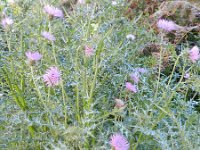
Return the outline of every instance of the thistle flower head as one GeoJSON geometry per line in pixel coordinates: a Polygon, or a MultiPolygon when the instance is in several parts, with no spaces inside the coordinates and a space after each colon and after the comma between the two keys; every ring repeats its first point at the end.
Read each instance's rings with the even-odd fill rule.
{"type": "Polygon", "coordinates": [[[85,55],[86,57],[90,57],[90,56],[94,55],[94,49],[90,47],[86,46],[85,47],[85,55]]]}
{"type": "Polygon", "coordinates": [[[200,59],[200,55],[199,48],[196,46],[194,46],[189,52],[189,57],[193,63],[194,63],[200,59]]]}
{"type": "Polygon", "coordinates": [[[118,133],[115,133],[115,134],[111,136],[110,143],[111,147],[115,150],[128,150],[129,148],[129,144],[126,138],[122,135],[118,133]]]}
{"type": "Polygon", "coordinates": [[[42,57],[42,55],[38,52],[31,52],[29,51],[25,53],[30,63],[31,64],[32,64],[41,59],[42,57]]]}
{"type": "Polygon", "coordinates": [[[116,102],[115,107],[118,108],[123,108],[125,106],[125,102],[123,100],[119,99],[115,99],[115,104],[116,102]]]}
{"type": "Polygon", "coordinates": [[[111,4],[114,6],[118,4],[116,1],[112,1],[111,4]]]}
{"type": "Polygon", "coordinates": [[[53,86],[58,85],[61,79],[61,73],[57,67],[50,67],[43,76],[43,79],[47,86],[53,86]]]}
{"type": "Polygon", "coordinates": [[[5,17],[5,18],[1,20],[1,25],[5,28],[13,24],[14,22],[11,18],[7,17],[5,17]]]}
{"type": "Polygon", "coordinates": [[[137,72],[136,73],[132,73],[130,76],[133,81],[137,84],[139,81],[139,76],[137,72]]]}
{"type": "Polygon", "coordinates": [[[137,89],[136,86],[129,82],[125,82],[127,83],[125,85],[127,90],[133,92],[133,93],[137,93],[137,89]]]}
{"type": "Polygon", "coordinates": [[[50,41],[55,41],[56,39],[53,34],[49,33],[51,32],[43,31],[41,34],[44,38],[50,41]]]}
{"type": "Polygon", "coordinates": [[[125,37],[129,40],[134,41],[136,37],[134,36],[136,35],[130,34],[129,34],[125,37]]]}
{"type": "Polygon", "coordinates": [[[135,71],[141,73],[147,73],[147,69],[143,68],[135,68],[135,71]]]}
{"type": "Polygon", "coordinates": [[[169,21],[164,19],[160,19],[157,23],[157,27],[167,32],[170,32],[174,30],[177,30],[178,26],[177,24],[172,21],[169,21]]]}
{"type": "Polygon", "coordinates": [[[63,18],[64,16],[63,12],[61,12],[63,11],[55,7],[49,5],[45,5],[47,6],[44,6],[44,10],[50,17],[50,18],[54,17],[63,18]]]}
{"type": "Polygon", "coordinates": [[[85,4],[86,3],[85,0],[78,0],[78,3],[81,4],[85,4]]]}
{"type": "Polygon", "coordinates": [[[188,74],[187,72],[184,76],[185,79],[188,79],[190,76],[189,72],[188,74]]]}

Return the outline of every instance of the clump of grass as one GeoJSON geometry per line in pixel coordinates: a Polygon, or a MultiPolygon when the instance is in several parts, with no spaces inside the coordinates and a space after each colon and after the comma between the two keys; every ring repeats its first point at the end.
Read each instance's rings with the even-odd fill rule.
{"type": "Polygon", "coordinates": [[[189,45],[183,48],[180,55],[176,55],[174,46],[160,39],[147,23],[143,23],[148,19],[141,14],[130,21],[122,13],[124,1],[119,1],[116,6],[106,0],[93,2],[81,5],[77,3],[68,15],[66,11],[64,17],[50,16],[42,10],[48,4],[60,9],[59,3],[52,1],[43,1],[19,0],[15,4],[9,4],[3,1],[0,8],[3,13],[13,19],[13,24],[6,27],[1,26],[0,33],[0,101],[1,125],[0,148],[5,149],[111,149],[110,140],[117,133],[127,140],[130,149],[199,149],[199,113],[194,107],[198,105],[199,97],[199,61],[192,63],[188,56],[189,45]],[[152,56],[145,57],[140,55],[143,48],[149,42],[160,43],[159,61],[152,56]],[[171,58],[173,63],[170,71],[166,74],[161,70],[164,51],[173,51],[171,58]],[[32,63],[33,56],[27,58],[26,52],[39,52],[43,56],[32,63]],[[45,31],[54,36],[53,40],[41,35],[45,31]],[[131,90],[125,86],[127,82],[134,87],[138,90],[131,90]],[[135,39],[131,40],[125,37],[131,34],[135,35],[135,39]],[[131,74],[137,73],[138,81],[134,80],[131,74]],[[190,74],[189,78],[184,78],[186,73],[190,74]],[[144,72],[137,71],[142,68],[144,72]],[[56,71],[50,71],[53,67],[56,71]],[[116,104],[116,98],[120,104],[116,104]]]}

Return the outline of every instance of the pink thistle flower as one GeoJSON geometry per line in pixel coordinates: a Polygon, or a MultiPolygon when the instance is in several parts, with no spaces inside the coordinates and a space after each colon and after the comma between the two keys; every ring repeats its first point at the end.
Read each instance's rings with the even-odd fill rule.
{"type": "Polygon", "coordinates": [[[190,76],[189,72],[188,74],[187,72],[184,76],[185,79],[188,79],[190,76]]]}
{"type": "Polygon", "coordinates": [[[47,86],[50,86],[48,87],[58,85],[61,79],[61,73],[58,69],[57,67],[50,67],[43,76],[43,79],[47,86]]]}
{"type": "Polygon", "coordinates": [[[85,4],[85,0],[78,0],[78,3],[81,4],[85,4]]]}
{"type": "Polygon", "coordinates": [[[139,82],[139,78],[138,73],[132,73],[130,76],[133,81],[137,84],[139,82]]]}
{"type": "Polygon", "coordinates": [[[5,29],[6,27],[11,25],[15,22],[10,18],[6,17],[7,18],[2,19],[1,24],[5,29]]]}
{"type": "Polygon", "coordinates": [[[115,150],[128,150],[129,148],[129,144],[126,138],[122,135],[118,133],[115,133],[115,134],[111,136],[110,141],[110,143],[111,147],[115,150]]]}
{"type": "Polygon", "coordinates": [[[50,41],[55,41],[56,40],[54,36],[54,35],[49,32],[45,31],[44,30],[41,34],[43,37],[50,41]]]}
{"type": "Polygon", "coordinates": [[[169,21],[164,19],[160,19],[157,23],[157,27],[164,30],[165,31],[169,32],[175,30],[179,29],[178,28],[178,25],[172,21],[169,21]]]}
{"type": "Polygon", "coordinates": [[[137,89],[136,86],[129,82],[126,82],[126,86],[125,84],[127,90],[133,92],[133,93],[137,93],[137,89]]]}
{"type": "Polygon", "coordinates": [[[44,11],[51,17],[49,18],[56,17],[63,18],[64,16],[63,12],[61,12],[63,11],[55,7],[49,5],[45,5],[47,6],[44,6],[44,11]]]}
{"type": "Polygon", "coordinates": [[[85,46],[85,53],[86,57],[89,57],[93,55],[94,53],[94,49],[87,46],[85,46]]]}
{"type": "Polygon", "coordinates": [[[142,73],[146,73],[147,71],[147,69],[143,68],[136,68],[135,70],[138,72],[142,73]]]}
{"type": "Polygon", "coordinates": [[[25,53],[31,65],[42,58],[42,55],[38,52],[31,52],[29,51],[25,53]]]}
{"type": "Polygon", "coordinates": [[[119,99],[115,99],[115,104],[116,102],[115,107],[117,108],[121,108],[125,107],[125,102],[123,100],[119,99]]]}
{"type": "Polygon", "coordinates": [[[189,57],[193,63],[194,63],[200,59],[200,57],[199,48],[196,46],[194,46],[189,52],[189,57]]]}

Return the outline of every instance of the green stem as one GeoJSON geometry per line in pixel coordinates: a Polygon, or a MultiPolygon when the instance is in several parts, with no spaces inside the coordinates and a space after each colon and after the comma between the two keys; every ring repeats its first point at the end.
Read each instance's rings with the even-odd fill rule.
{"type": "MultiPolygon", "coordinates": [[[[91,88],[89,96],[89,100],[88,105],[89,107],[87,108],[90,108],[92,102],[92,98],[93,96],[96,83],[96,81],[98,73],[99,66],[98,65],[98,60],[96,57],[96,61],[95,65],[96,63],[95,68],[95,73],[93,78],[93,82],[91,88]]],[[[101,65],[101,62],[100,63],[101,65]]]]}
{"type": "MultiPolygon", "coordinates": [[[[79,98],[79,84],[77,84],[75,89],[76,91],[76,116],[79,123],[81,123],[80,114],[79,98]]],[[[78,65],[78,60],[79,54],[78,56],[79,52],[79,48],[77,48],[76,55],[76,59],[75,57],[76,61],[75,64],[76,64],[75,68],[76,72],[79,72],[79,66],[78,68],[79,63],[78,65]]],[[[76,74],[75,79],[78,83],[79,78],[76,74]]]]}
{"type": "MultiPolygon", "coordinates": [[[[157,82],[156,87],[156,91],[154,96],[154,100],[156,100],[158,95],[158,91],[160,80],[161,71],[162,61],[162,54],[163,50],[161,45],[159,60],[159,68],[157,82]]],[[[133,149],[136,150],[137,147],[141,139],[142,135],[142,133],[140,133],[139,136],[138,140],[133,149]]],[[[163,37],[161,34],[161,44],[163,40],[163,37]]],[[[152,113],[151,112],[150,116],[154,115],[152,113]]]]}
{"type": "Polygon", "coordinates": [[[171,72],[170,78],[167,85],[167,90],[171,82],[173,75],[175,71],[176,67],[181,55],[179,55],[175,62],[174,66],[173,67],[172,74],[171,72]]]}
{"type": "Polygon", "coordinates": [[[33,82],[35,86],[35,88],[38,94],[40,100],[45,108],[48,110],[48,108],[44,102],[42,96],[42,95],[39,89],[38,90],[38,86],[35,80],[33,69],[32,65],[30,68],[31,68],[31,73],[33,82]]]}
{"type": "MultiPolygon", "coordinates": [[[[68,119],[67,115],[66,106],[67,106],[66,104],[65,97],[66,93],[64,89],[63,81],[61,82],[62,92],[62,96],[64,108],[65,124],[66,126],[67,122],[67,117],[68,119]]],[[[67,97],[67,96],[66,95],[66,97],[67,97]]]]}
{"type": "Polygon", "coordinates": [[[159,61],[159,68],[158,77],[157,81],[156,90],[154,97],[155,101],[157,98],[158,91],[160,80],[161,71],[162,61],[162,54],[163,50],[161,45],[160,55],[159,58],[160,56],[159,61]]]}
{"type": "MultiPolygon", "coordinates": [[[[54,41],[51,42],[52,46],[52,49],[55,62],[56,66],[58,64],[57,61],[55,49],[54,41]]],[[[51,23],[49,21],[49,32],[52,33],[51,28],[51,23]]]]}
{"type": "Polygon", "coordinates": [[[11,47],[9,38],[8,37],[8,32],[6,30],[6,39],[9,52],[11,51],[11,47]]]}

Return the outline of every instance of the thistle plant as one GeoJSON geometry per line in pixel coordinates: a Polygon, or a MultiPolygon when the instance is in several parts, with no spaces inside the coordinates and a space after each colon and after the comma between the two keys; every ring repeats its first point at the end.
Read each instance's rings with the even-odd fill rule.
{"type": "Polygon", "coordinates": [[[199,71],[199,45],[192,46],[187,44],[183,47],[179,55],[175,52],[175,45],[166,41],[158,35],[165,31],[173,32],[177,26],[172,22],[164,20],[157,20],[159,32],[155,31],[151,26],[147,16],[142,13],[129,20],[123,15],[124,6],[128,2],[124,0],[110,1],[106,0],[98,1],[79,1],[73,4],[73,9],[65,10],[60,1],[22,0],[18,0],[10,2],[4,1],[0,3],[1,18],[0,37],[0,131],[0,149],[70,149],[74,150],[89,149],[93,150],[106,149],[120,150],[167,149],[199,149],[199,94],[200,88],[199,71]],[[152,42],[159,43],[160,48],[156,58],[152,55],[141,55],[142,51],[147,44],[152,42]],[[167,75],[162,68],[165,51],[170,52],[170,69],[167,75]],[[9,16],[6,21],[4,16],[9,16]]]}

